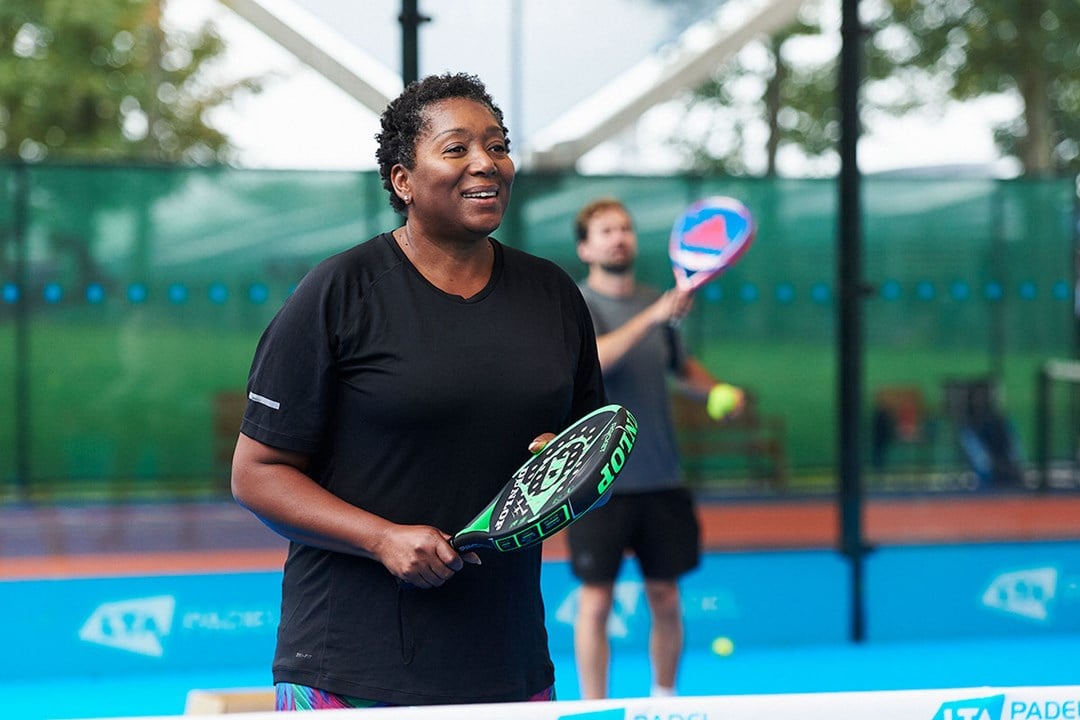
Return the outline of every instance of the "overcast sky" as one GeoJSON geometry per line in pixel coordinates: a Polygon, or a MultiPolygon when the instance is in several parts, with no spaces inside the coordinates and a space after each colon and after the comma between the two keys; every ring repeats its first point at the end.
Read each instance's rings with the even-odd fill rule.
{"type": "MultiPolygon", "coordinates": [[[[420,75],[458,69],[479,74],[503,109],[517,147],[572,106],[675,35],[681,29],[664,9],[646,0],[419,0],[420,10],[434,19],[420,28],[420,75]],[[512,12],[516,6],[522,24],[515,29],[512,12]]],[[[227,76],[273,72],[276,78],[261,95],[240,101],[234,109],[221,111],[213,118],[241,150],[241,162],[248,167],[319,169],[373,169],[374,135],[378,129],[377,117],[215,0],[172,0],[169,12],[175,23],[190,26],[211,18],[225,36],[229,50],[220,72],[227,76]]],[[[914,166],[981,165],[997,160],[989,129],[992,121],[1003,119],[1013,110],[1008,102],[998,99],[953,108],[944,114],[932,112],[899,120],[875,120],[858,148],[862,172],[879,172],[914,166]]],[[[355,0],[305,0],[303,7],[387,68],[400,72],[400,0],[364,0],[361,13],[355,0]]],[[[674,157],[661,139],[678,121],[678,114],[661,108],[648,113],[635,136],[645,148],[628,155],[624,143],[607,143],[585,157],[578,167],[585,172],[664,172],[673,168],[674,157]]]]}

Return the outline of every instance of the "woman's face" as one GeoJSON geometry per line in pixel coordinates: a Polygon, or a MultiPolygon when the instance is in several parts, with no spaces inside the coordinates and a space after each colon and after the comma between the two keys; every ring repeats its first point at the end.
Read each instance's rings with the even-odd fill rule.
{"type": "Polygon", "coordinates": [[[416,140],[415,164],[412,171],[395,165],[400,194],[412,197],[408,219],[433,232],[461,230],[485,236],[499,226],[509,202],[515,169],[509,154],[507,141],[497,119],[484,105],[461,97],[434,102],[424,110],[428,125],[416,140]]]}

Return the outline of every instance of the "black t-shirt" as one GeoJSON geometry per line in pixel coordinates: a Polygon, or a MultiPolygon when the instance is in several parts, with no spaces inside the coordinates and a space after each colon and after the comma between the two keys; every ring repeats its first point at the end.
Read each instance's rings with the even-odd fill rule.
{"type": "MultiPolygon", "coordinates": [[[[483,291],[468,300],[440,291],[423,278],[387,233],[324,261],[305,277],[264,333],[255,355],[248,385],[249,401],[241,431],[264,444],[309,455],[311,476],[335,495],[394,522],[428,524],[452,533],[471,520],[528,457],[527,445],[538,433],[557,431],[605,402],[594,333],[588,311],[574,282],[557,265],[496,243],[492,280],[483,291]]],[[[540,587],[541,554],[538,548],[505,555],[484,553],[482,566],[467,566],[438,590],[405,588],[378,562],[292,543],[286,560],[274,679],[394,704],[433,704],[523,700],[553,683],[540,587]]]]}

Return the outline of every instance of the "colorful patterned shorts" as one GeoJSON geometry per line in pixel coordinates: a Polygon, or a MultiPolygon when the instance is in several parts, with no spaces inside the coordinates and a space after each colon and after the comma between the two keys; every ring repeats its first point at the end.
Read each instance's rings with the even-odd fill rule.
{"type": "MultiPolygon", "coordinates": [[[[276,695],[276,711],[339,709],[354,709],[384,707],[390,707],[391,704],[331,693],[315,688],[293,683],[279,683],[275,685],[276,695]]],[[[555,686],[551,686],[529,698],[529,702],[546,702],[555,700],[555,686]]]]}

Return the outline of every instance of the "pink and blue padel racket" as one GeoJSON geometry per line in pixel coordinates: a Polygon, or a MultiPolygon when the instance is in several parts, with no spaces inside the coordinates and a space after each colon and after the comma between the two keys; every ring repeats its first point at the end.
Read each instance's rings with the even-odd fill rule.
{"type": "Polygon", "coordinates": [[[756,234],[756,227],[749,209],[741,202],[730,197],[712,196],[693,203],[675,220],[670,237],[669,254],[677,286],[682,289],[694,291],[716,277],[737,261],[753,242],[756,234]]]}
{"type": "Polygon", "coordinates": [[[633,448],[637,433],[637,421],[625,407],[608,404],[588,414],[564,430],[520,467],[494,499],[469,523],[450,540],[454,548],[461,552],[482,549],[509,552],[536,545],[570,524],[589,511],[604,504],[610,496],[612,485],[633,448]]]}

